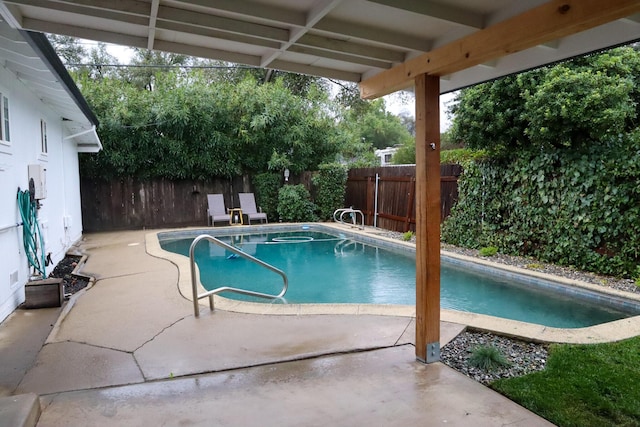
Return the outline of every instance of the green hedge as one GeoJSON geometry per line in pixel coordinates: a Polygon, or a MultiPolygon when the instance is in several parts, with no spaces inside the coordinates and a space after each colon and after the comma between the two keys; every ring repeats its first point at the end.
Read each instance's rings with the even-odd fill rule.
{"type": "Polygon", "coordinates": [[[529,256],[542,260],[600,273],[629,277],[636,275],[640,259],[640,130],[630,134],[613,137],[608,141],[579,148],[570,148],[547,151],[533,148],[502,159],[479,159],[468,163],[459,181],[459,201],[443,226],[442,237],[444,242],[474,248],[494,246],[504,253],[529,256]]]}
{"type": "Polygon", "coordinates": [[[315,192],[314,202],[317,206],[320,220],[328,220],[332,219],[333,214],[336,209],[344,207],[344,203],[348,174],[346,166],[336,163],[330,163],[326,164],[321,164],[318,171],[312,178],[312,182],[315,192]]]}

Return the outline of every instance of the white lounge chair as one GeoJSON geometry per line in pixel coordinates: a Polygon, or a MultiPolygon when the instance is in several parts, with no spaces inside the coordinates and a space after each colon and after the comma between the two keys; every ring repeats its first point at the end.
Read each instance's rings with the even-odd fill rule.
{"type": "Polygon", "coordinates": [[[256,205],[255,198],[253,193],[239,193],[240,206],[244,215],[247,215],[249,223],[250,224],[252,220],[259,220],[262,222],[268,223],[268,221],[266,213],[258,212],[256,205]]]}

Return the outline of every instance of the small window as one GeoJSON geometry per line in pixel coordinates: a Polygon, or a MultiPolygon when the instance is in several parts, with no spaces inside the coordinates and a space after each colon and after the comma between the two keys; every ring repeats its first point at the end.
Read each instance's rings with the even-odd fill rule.
{"type": "Polygon", "coordinates": [[[44,154],[48,153],[47,131],[46,125],[46,121],[45,121],[41,119],[40,121],[41,133],[41,153],[44,154]]]}
{"type": "Polygon", "coordinates": [[[385,164],[390,163],[392,158],[392,154],[385,154],[384,157],[384,162],[385,164]]]}
{"type": "Polygon", "coordinates": [[[0,93],[0,141],[10,142],[10,138],[9,101],[7,97],[0,93]]]}

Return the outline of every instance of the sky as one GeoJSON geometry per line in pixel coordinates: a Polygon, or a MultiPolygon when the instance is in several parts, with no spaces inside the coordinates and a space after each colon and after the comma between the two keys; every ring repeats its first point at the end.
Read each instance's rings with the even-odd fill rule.
{"type": "MultiPolygon", "coordinates": [[[[413,96],[402,96],[395,94],[384,96],[387,110],[396,115],[403,113],[415,117],[415,105],[413,96]]],[[[445,132],[451,125],[451,121],[447,116],[446,111],[447,105],[454,97],[456,93],[449,93],[440,96],[440,126],[441,132],[445,132]]],[[[133,55],[133,50],[127,47],[113,44],[107,44],[107,51],[118,59],[122,63],[127,63],[133,55]]],[[[84,41],[88,45],[95,45],[98,43],[91,41],[84,41]]]]}
{"type": "MultiPolygon", "coordinates": [[[[415,104],[413,96],[409,97],[403,101],[401,96],[392,94],[384,97],[386,104],[387,110],[396,115],[403,113],[408,114],[415,118],[415,104]]],[[[448,93],[440,96],[440,129],[441,133],[447,131],[451,125],[451,121],[448,117],[446,111],[448,105],[453,99],[456,93],[448,93]]]]}

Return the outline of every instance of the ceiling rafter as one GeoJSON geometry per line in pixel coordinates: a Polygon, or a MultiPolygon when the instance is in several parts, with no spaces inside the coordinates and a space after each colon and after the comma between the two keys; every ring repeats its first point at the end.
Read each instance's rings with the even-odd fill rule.
{"type": "Polygon", "coordinates": [[[289,48],[289,52],[299,53],[318,57],[334,59],[348,63],[354,63],[382,69],[390,69],[393,65],[391,62],[361,57],[337,52],[327,51],[311,47],[307,47],[298,45],[294,45],[289,48]]]}
{"type": "Polygon", "coordinates": [[[140,48],[146,48],[147,42],[147,38],[108,31],[98,30],[90,28],[50,22],[31,18],[23,18],[22,29],[40,32],[57,34],[86,39],[96,39],[104,42],[140,48]]]}
{"type": "Polygon", "coordinates": [[[214,2],[210,0],[177,0],[173,3],[184,4],[186,7],[194,5],[208,9],[212,11],[217,10],[235,14],[239,16],[247,17],[252,19],[303,27],[306,23],[306,16],[304,13],[281,7],[274,5],[267,5],[250,1],[226,0],[217,0],[214,2]]]}
{"type": "Polygon", "coordinates": [[[208,38],[212,38],[231,41],[241,43],[250,44],[275,49],[279,48],[281,44],[278,42],[248,35],[237,34],[218,30],[171,21],[166,21],[159,19],[157,25],[158,29],[173,31],[179,33],[188,33],[208,38]]]}
{"type": "Polygon", "coordinates": [[[399,0],[368,0],[368,1],[411,12],[436,18],[461,25],[476,29],[480,29],[484,27],[484,16],[458,8],[431,1],[399,0]]]}
{"type": "Polygon", "coordinates": [[[283,52],[287,50],[297,41],[307,33],[310,29],[333,9],[340,4],[344,0],[318,0],[314,5],[307,15],[304,27],[297,28],[291,31],[289,40],[280,48],[263,57],[260,65],[264,68],[269,68],[269,65],[280,56],[283,52]]]}
{"type": "Polygon", "coordinates": [[[352,23],[333,18],[327,17],[317,23],[314,29],[331,33],[338,35],[352,37],[387,45],[391,47],[422,52],[426,52],[431,48],[433,41],[431,40],[392,31],[384,30],[375,27],[352,23]]]}
{"type": "Polygon", "coordinates": [[[149,14],[149,22],[148,24],[149,28],[147,44],[147,49],[152,50],[154,46],[154,42],[156,29],[156,25],[160,0],[152,0],[150,13],[149,14]]]}
{"type": "MultiPolygon", "coordinates": [[[[82,5],[77,5],[66,2],[53,1],[47,0],[9,0],[4,3],[15,5],[26,5],[47,10],[53,8],[57,11],[89,16],[110,20],[116,20],[137,25],[146,26],[149,24],[149,19],[142,14],[136,14],[124,13],[116,9],[103,9],[92,7],[86,7],[82,5]]],[[[149,9],[149,5],[147,3],[147,13],[149,9]]]]}
{"type": "Polygon", "coordinates": [[[339,80],[355,82],[360,82],[360,73],[346,71],[342,71],[334,69],[296,63],[280,60],[276,60],[271,63],[271,68],[281,70],[297,73],[323,76],[339,80]]]}
{"type": "Polygon", "coordinates": [[[189,55],[204,58],[215,59],[230,62],[244,64],[257,67],[259,65],[260,57],[253,55],[243,54],[235,52],[212,48],[205,46],[199,46],[173,42],[162,40],[157,40],[156,45],[156,49],[163,51],[189,55]]]}
{"type": "Polygon", "coordinates": [[[289,31],[285,29],[228,18],[210,15],[166,6],[161,6],[158,19],[179,23],[189,26],[208,28],[221,31],[239,34],[250,35],[254,37],[283,42],[289,40],[289,31]]]}
{"type": "MultiPolygon", "coordinates": [[[[116,10],[125,14],[131,14],[148,17],[150,9],[149,8],[149,1],[133,0],[47,0],[48,3],[66,4],[80,6],[93,9],[105,11],[111,11],[116,10]]],[[[19,0],[15,3],[26,4],[32,0],[19,0]]]]}
{"type": "Polygon", "coordinates": [[[377,47],[340,40],[311,34],[307,34],[299,39],[297,44],[325,50],[349,54],[362,57],[375,59],[397,63],[404,61],[405,57],[404,53],[385,48],[377,47]]]}

